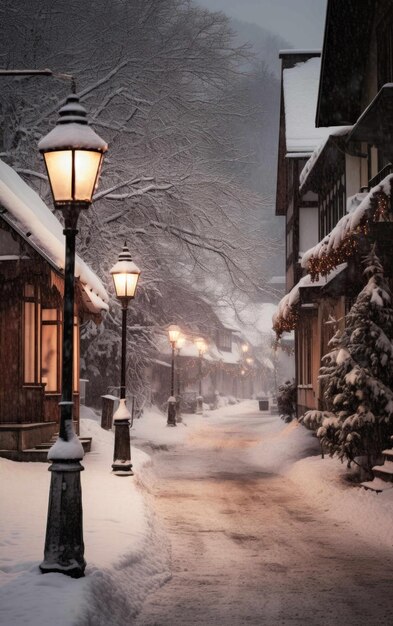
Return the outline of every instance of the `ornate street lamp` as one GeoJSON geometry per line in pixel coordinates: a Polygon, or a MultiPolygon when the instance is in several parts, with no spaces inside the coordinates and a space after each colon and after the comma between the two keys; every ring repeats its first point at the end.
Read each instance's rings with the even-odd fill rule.
{"type": "Polygon", "coordinates": [[[72,94],[60,110],[58,123],[39,143],[39,150],[43,154],[55,206],[63,212],[65,243],[64,296],[62,363],[62,395],[60,405],[59,437],[47,454],[52,463],[49,469],[51,476],[44,559],[40,566],[42,572],[60,572],[76,578],[83,576],[85,567],[82,519],[82,506],[80,472],[84,469],[80,462],[84,455],[83,447],[74,431],[73,422],[73,353],[75,242],[80,211],[88,209],[98,181],[104,153],[108,145],[89,127],[84,108],[76,95],[72,94]]]}
{"type": "Polygon", "coordinates": [[[167,330],[172,352],[171,357],[171,385],[170,396],[168,400],[167,426],[176,426],[176,399],[174,395],[174,375],[175,355],[175,351],[176,343],[181,333],[181,331],[179,327],[175,325],[170,325],[167,330]]]}
{"type": "Polygon", "coordinates": [[[176,377],[177,381],[176,400],[176,422],[178,423],[182,421],[181,410],[181,387],[180,364],[180,351],[184,344],[186,339],[184,335],[180,334],[177,340],[175,345],[176,349],[176,360],[177,368],[176,377]]]}
{"type": "Polygon", "coordinates": [[[203,354],[207,351],[207,346],[203,338],[199,337],[200,338],[195,339],[194,343],[198,351],[199,356],[198,365],[199,389],[199,393],[197,399],[197,411],[196,409],[197,414],[203,414],[203,407],[202,384],[202,364],[203,354]]]}
{"type": "Polygon", "coordinates": [[[113,279],[116,295],[122,306],[122,337],[121,370],[120,400],[118,408],[113,416],[113,420],[115,429],[114,452],[112,468],[115,475],[122,476],[126,476],[133,475],[131,462],[130,429],[130,420],[131,416],[126,405],[126,343],[127,321],[127,312],[129,301],[135,297],[136,290],[140,274],[140,270],[132,260],[129,249],[125,243],[116,263],[110,271],[113,279]]]}

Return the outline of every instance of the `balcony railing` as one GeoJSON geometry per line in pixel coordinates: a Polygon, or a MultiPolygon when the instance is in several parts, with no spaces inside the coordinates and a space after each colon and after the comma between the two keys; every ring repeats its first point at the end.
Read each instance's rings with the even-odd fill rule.
{"type": "Polygon", "coordinates": [[[378,184],[387,176],[392,173],[393,173],[393,165],[392,163],[388,163],[385,167],[378,172],[371,180],[370,178],[368,185],[369,189],[370,189],[378,184]]]}

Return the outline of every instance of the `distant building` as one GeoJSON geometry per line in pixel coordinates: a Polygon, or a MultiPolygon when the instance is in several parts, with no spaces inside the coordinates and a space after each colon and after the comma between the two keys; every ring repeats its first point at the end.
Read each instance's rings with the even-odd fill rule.
{"type": "MultiPolygon", "coordinates": [[[[186,341],[176,357],[175,387],[177,392],[179,380],[181,395],[186,399],[190,409],[195,405],[199,387],[199,355],[193,341],[200,334],[206,341],[207,349],[202,358],[202,394],[206,403],[214,405],[218,397],[239,399],[252,398],[262,392],[267,395],[275,393],[276,355],[273,348],[273,337],[271,329],[271,316],[277,305],[261,303],[254,308],[246,307],[238,320],[233,309],[225,304],[212,307],[210,319],[199,331],[182,329],[186,337],[186,341]]],[[[160,405],[167,400],[170,383],[170,347],[167,337],[163,335],[157,338],[157,354],[151,372],[152,401],[160,405]]]]}

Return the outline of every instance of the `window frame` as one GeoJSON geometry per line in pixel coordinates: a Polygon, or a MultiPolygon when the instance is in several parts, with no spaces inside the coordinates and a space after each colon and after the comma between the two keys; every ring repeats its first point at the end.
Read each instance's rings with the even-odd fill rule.
{"type": "Polygon", "coordinates": [[[32,282],[27,282],[23,284],[22,299],[22,322],[23,332],[22,339],[23,347],[22,351],[23,365],[22,369],[23,373],[23,385],[25,386],[41,384],[41,293],[39,285],[32,282]],[[29,368],[32,372],[31,380],[27,380],[27,356],[26,352],[27,348],[27,328],[26,324],[27,318],[27,305],[34,305],[29,307],[33,312],[34,318],[32,326],[33,336],[30,344],[31,350],[29,356],[30,363],[29,368]],[[30,287],[32,293],[28,294],[27,291],[30,287]]]}

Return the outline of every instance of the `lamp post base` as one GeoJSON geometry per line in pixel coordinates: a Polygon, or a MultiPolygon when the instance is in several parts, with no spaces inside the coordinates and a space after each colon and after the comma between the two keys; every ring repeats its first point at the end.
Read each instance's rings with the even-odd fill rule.
{"type": "Polygon", "coordinates": [[[118,419],[114,421],[115,432],[114,455],[112,467],[113,473],[118,476],[133,476],[132,465],[130,457],[131,456],[130,435],[130,423],[128,419],[124,419],[120,420],[118,419]]]}
{"type": "Polygon", "coordinates": [[[49,468],[52,473],[51,479],[44,556],[44,560],[39,566],[42,573],[58,572],[74,578],[79,578],[84,576],[85,567],[82,516],[82,502],[80,474],[84,469],[78,460],[55,460],[49,468]]]}
{"type": "Polygon", "coordinates": [[[167,422],[167,426],[171,426],[172,427],[176,426],[176,398],[172,396],[170,396],[168,400],[168,407],[167,422]]]}
{"type": "Polygon", "coordinates": [[[175,413],[175,417],[176,423],[180,423],[182,422],[181,407],[181,396],[177,394],[176,398],[175,413]]]}
{"type": "Polygon", "coordinates": [[[197,414],[203,414],[203,396],[199,395],[197,398],[197,402],[196,411],[197,414]]]}
{"type": "Polygon", "coordinates": [[[119,406],[113,417],[113,424],[115,429],[114,446],[114,451],[112,469],[113,473],[118,476],[133,476],[134,474],[132,470],[131,457],[130,432],[130,420],[131,416],[126,405],[126,401],[125,398],[120,398],[119,406]]]}

